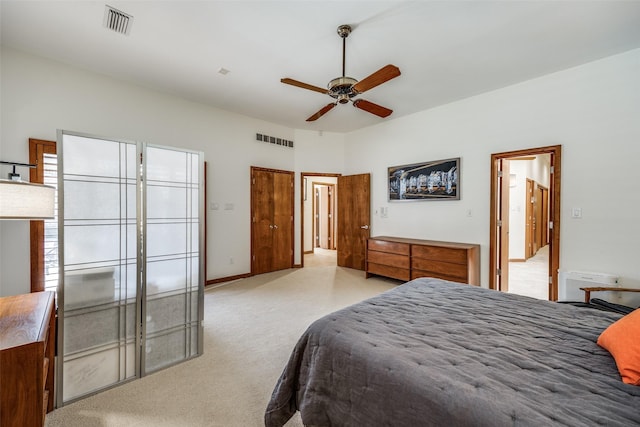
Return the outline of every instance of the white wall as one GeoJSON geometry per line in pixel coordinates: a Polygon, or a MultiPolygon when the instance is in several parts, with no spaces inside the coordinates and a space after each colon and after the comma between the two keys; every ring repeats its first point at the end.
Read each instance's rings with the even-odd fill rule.
{"type": "MultiPolygon", "coordinates": [[[[296,201],[300,201],[300,172],[347,173],[372,172],[372,210],[376,213],[381,206],[388,206],[388,218],[372,215],[372,235],[380,234],[481,243],[482,285],[488,285],[490,153],[558,144],[562,145],[562,191],[561,268],[619,274],[623,285],[640,287],[640,272],[636,267],[640,249],[634,238],[640,234],[637,212],[640,207],[640,169],[636,164],[640,154],[640,79],[640,49],[412,115],[388,121],[347,135],[294,130],[201,105],[50,61],[3,48],[1,68],[1,130],[0,151],[3,160],[28,160],[27,138],[54,139],[58,128],[100,135],[203,150],[210,167],[209,202],[234,203],[234,211],[209,211],[209,279],[245,273],[250,270],[249,169],[251,165],[296,171],[296,201]],[[387,202],[387,166],[455,157],[461,157],[461,201],[387,202]],[[256,131],[295,140],[295,150],[254,141],[256,131]],[[571,207],[582,207],[583,219],[570,219],[571,207]],[[236,263],[227,263],[231,255],[236,263]]],[[[0,221],[0,296],[29,291],[29,262],[28,223],[0,221]]],[[[300,262],[300,202],[296,202],[296,262],[300,262]]]]}
{"type": "Polygon", "coordinates": [[[637,267],[640,256],[638,211],[640,207],[640,192],[637,188],[640,177],[640,143],[640,50],[636,49],[616,56],[412,115],[348,134],[345,146],[345,172],[372,172],[372,206],[388,206],[388,218],[373,217],[371,234],[481,243],[482,285],[488,286],[490,159],[491,153],[562,144],[561,269],[595,271],[620,274],[624,285],[640,287],[640,271],[637,267]],[[390,166],[461,156],[461,201],[387,202],[386,168],[390,166]],[[582,207],[583,219],[570,219],[571,207],[582,207]],[[473,214],[470,218],[465,213],[469,208],[473,214]]]}
{"type": "MultiPolygon", "coordinates": [[[[277,125],[212,108],[48,60],[3,47],[1,53],[1,129],[0,150],[3,160],[28,162],[28,137],[55,140],[57,128],[96,135],[204,151],[208,167],[208,203],[219,203],[220,210],[208,210],[208,280],[250,272],[250,206],[249,177],[250,165],[295,171],[297,159],[311,158],[301,162],[303,169],[313,168],[339,172],[342,164],[342,135],[330,135],[320,138],[277,125]],[[294,149],[255,141],[256,132],[294,140],[294,149]],[[223,210],[226,203],[234,204],[234,210],[223,210]]],[[[29,292],[29,224],[25,221],[1,221],[0,229],[0,296],[29,292]]],[[[299,221],[296,221],[296,257],[299,263],[299,221]]],[[[297,218],[301,207],[296,202],[297,218]]],[[[298,198],[300,193],[298,184],[295,189],[298,198]]],[[[9,172],[2,167],[1,174],[9,172]]]]}

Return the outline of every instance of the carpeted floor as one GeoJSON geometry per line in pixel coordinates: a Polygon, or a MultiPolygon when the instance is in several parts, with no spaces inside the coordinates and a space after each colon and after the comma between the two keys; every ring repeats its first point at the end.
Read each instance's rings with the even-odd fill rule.
{"type": "MultiPolygon", "coordinates": [[[[326,262],[317,263],[305,257],[305,268],[281,271],[248,278],[205,291],[204,355],[189,361],[87,398],[54,411],[47,416],[46,427],[113,427],[117,426],[136,427],[200,426],[249,427],[263,425],[263,414],[272,390],[298,338],[311,322],[323,315],[375,295],[396,286],[398,282],[377,278],[364,279],[364,272],[339,267],[326,262]]],[[[301,419],[297,415],[288,423],[287,427],[302,427],[301,419]]]]}

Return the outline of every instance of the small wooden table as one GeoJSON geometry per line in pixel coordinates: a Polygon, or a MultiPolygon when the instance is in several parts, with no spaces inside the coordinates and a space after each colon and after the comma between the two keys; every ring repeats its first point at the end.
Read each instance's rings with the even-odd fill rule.
{"type": "Polygon", "coordinates": [[[629,288],[607,287],[583,287],[579,288],[585,292],[585,303],[589,303],[590,299],[590,293],[600,291],[609,291],[632,292],[640,292],[640,288],[629,288]]]}

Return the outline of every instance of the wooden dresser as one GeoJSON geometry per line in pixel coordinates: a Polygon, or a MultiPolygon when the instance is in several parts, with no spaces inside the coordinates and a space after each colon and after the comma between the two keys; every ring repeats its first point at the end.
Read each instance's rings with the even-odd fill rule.
{"type": "Polygon", "coordinates": [[[480,286],[480,245],[473,244],[433,241],[381,236],[367,239],[366,262],[365,270],[367,279],[373,274],[406,281],[421,277],[432,277],[480,286]]]}
{"type": "Polygon", "coordinates": [[[20,427],[43,426],[46,413],[53,410],[54,402],[55,313],[54,304],[54,292],[38,292],[29,294],[0,298],[0,426],[5,427],[20,427]]]}

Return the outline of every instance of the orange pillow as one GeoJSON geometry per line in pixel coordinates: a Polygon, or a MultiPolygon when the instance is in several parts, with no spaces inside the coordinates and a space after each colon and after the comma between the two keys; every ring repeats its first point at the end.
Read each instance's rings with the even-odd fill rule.
{"type": "Polygon", "coordinates": [[[623,382],[627,384],[640,385],[640,309],[637,309],[612,324],[602,332],[596,343],[610,352],[615,361],[623,382]]]}

